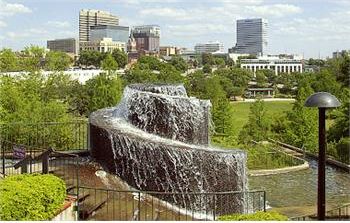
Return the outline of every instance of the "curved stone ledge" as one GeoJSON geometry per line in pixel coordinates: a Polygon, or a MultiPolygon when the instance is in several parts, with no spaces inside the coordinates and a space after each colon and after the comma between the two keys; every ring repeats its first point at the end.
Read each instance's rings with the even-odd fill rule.
{"type": "Polygon", "coordinates": [[[270,175],[287,173],[292,172],[308,169],[309,167],[309,163],[306,161],[304,161],[304,163],[300,165],[288,167],[272,169],[255,170],[249,171],[248,170],[248,175],[251,176],[259,176],[270,175]]]}

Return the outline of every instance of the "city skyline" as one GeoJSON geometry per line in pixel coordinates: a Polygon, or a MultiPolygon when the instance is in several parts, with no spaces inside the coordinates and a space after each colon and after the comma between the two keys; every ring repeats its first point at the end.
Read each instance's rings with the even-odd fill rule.
{"type": "Polygon", "coordinates": [[[305,58],[331,57],[334,51],[350,48],[350,42],[347,38],[350,34],[350,1],[338,0],[332,1],[328,0],[319,2],[315,0],[303,1],[275,1],[251,0],[245,1],[237,0],[233,1],[225,0],[210,1],[156,0],[143,1],[139,0],[121,0],[83,1],[79,0],[69,1],[65,0],[61,1],[19,0],[14,1],[0,0],[0,48],[7,47],[18,50],[31,44],[45,46],[48,39],[72,38],[78,38],[79,13],[80,9],[92,9],[108,11],[120,18],[120,24],[127,26],[154,24],[160,25],[162,32],[161,45],[170,45],[193,48],[196,43],[212,41],[219,41],[223,43],[226,50],[234,46],[236,42],[236,20],[247,18],[266,18],[269,22],[268,53],[293,53],[304,54],[305,58]]]}

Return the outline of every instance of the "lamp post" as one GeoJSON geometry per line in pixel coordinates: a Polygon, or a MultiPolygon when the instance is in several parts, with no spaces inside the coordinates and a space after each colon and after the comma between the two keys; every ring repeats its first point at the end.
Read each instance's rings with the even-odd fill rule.
{"type": "Polygon", "coordinates": [[[305,102],[305,107],[317,107],[319,110],[319,143],[318,166],[318,191],[317,208],[317,212],[318,220],[325,220],[326,201],[325,198],[326,193],[325,186],[325,176],[326,154],[326,134],[325,121],[326,109],[339,107],[341,104],[337,98],[331,94],[326,92],[318,92],[308,97],[305,102]]]}

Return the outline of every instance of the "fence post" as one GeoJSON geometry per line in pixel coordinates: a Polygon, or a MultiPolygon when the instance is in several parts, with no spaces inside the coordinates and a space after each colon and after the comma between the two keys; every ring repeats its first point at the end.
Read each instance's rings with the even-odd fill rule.
{"type": "Polygon", "coordinates": [[[265,213],[266,211],[266,191],[263,191],[263,203],[264,201],[263,207],[265,213]]]}
{"type": "Polygon", "coordinates": [[[214,193],[213,195],[214,208],[213,213],[213,219],[215,222],[216,218],[216,196],[214,193]]]}
{"type": "Polygon", "coordinates": [[[5,148],[3,144],[5,143],[1,140],[0,145],[0,146],[2,150],[2,172],[4,178],[5,176],[5,148]]]}
{"type": "Polygon", "coordinates": [[[49,153],[45,154],[44,154],[42,158],[42,173],[44,174],[48,174],[49,172],[49,153]]]}
{"type": "Polygon", "coordinates": [[[138,221],[142,220],[141,219],[141,202],[140,204],[141,198],[141,194],[142,193],[138,192],[138,211],[139,209],[138,216],[138,221]]]}

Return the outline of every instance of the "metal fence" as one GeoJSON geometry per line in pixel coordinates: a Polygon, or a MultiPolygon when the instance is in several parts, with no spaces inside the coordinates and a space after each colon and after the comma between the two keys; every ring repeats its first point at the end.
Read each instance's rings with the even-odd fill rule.
{"type": "Polygon", "coordinates": [[[47,149],[14,143],[6,140],[0,140],[1,159],[0,160],[1,167],[0,168],[0,173],[3,177],[25,173],[50,173],[55,175],[64,180],[67,186],[69,194],[78,195],[79,179],[79,157],[76,155],[62,152],[58,152],[51,149],[47,149]]]}
{"type": "MultiPolygon", "coordinates": [[[[326,220],[332,220],[345,221],[349,221],[350,219],[350,203],[349,203],[342,205],[333,209],[326,211],[326,220]]],[[[295,221],[310,221],[317,220],[317,214],[311,214],[313,215],[308,214],[310,215],[306,215],[294,217],[290,218],[290,220],[295,221]]]]}
{"type": "Polygon", "coordinates": [[[245,204],[244,208],[245,212],[265,211],[266,196],[264,191],[230,192],[194,193],[155,192],[149,191],[122,191],[98,188],[84,187],[79,187],[79,191],[80,197],[79,202],[79,216],[80,220],[141,220],[184,220],[188,221],[195,220],[217,220],[221,213],[231,214],[238,213],[243,213],[227,210],[232,206],[245,204]],[[168,196],[180,196],[189,198],[196,202],[198,208],[188,207],[181,207],[172,203],[166,202],[168,196]],[[244,197],[244,202],[236,204],[234,203],[235,197],[244,197]]]}
{"type": "Polygon", "coordinates": [[[15,143],[33,147],[46,148],[51,147],[56,149],[54,150],[86,150],[88,147],[88,122],[84,120],[78,120],[71,122],[54,122],[32,123],[20,123],[0,124],[0,139],[15,143]]]}

